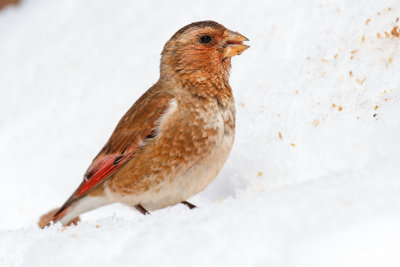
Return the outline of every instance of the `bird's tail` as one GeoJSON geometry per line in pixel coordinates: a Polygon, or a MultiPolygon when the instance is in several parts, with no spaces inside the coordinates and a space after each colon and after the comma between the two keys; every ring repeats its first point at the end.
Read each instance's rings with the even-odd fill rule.
{"type": "Polygon", "coordinates": [[[111,202],[102,196],[100,197],[92,197],[87,195],[83,197],[72,201],[68,200],[61,208],[53,210],[46,214],[42,216],[38,225],[42,228],[51,224],[52,221],[54,223],[59,222],[64,226],[68,225],[72,223],[76,224],[79,220],[79,215],[83,213],[97,208],[106,205],[111,202]]]}
{"type": "Polygon", "coordinates": [[[86,195],[69,204],[68,202],[55,214],[54,218],[54,222],[61,222],[63,226],[67,224],[81,214],[105,205],[110,204],[109,200],[103,196],[94,197],[86,195]]]}

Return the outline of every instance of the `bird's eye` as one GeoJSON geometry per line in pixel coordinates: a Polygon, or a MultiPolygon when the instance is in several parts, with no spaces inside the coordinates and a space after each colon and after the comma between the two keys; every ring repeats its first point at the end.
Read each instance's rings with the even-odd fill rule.
{"type": "Polygon", "coordinates": [[[201,37],[200,40],[201,43],[206,44],[210,43],[212,39],[209,35],[205,35],[201,37]]]}

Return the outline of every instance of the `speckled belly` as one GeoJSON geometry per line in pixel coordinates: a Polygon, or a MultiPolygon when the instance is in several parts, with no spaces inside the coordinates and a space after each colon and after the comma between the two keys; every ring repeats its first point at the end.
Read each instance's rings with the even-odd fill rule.
{"type": "MultiPolygon", "coordinates": [[[[153,149],[166,156],[164,161],[151,162],[154,158],[148,157],[148,162],[142,163],[148,165],[150,169],[143,173],[158,173],[158,176],[151,175],[137,180],[136,186],[125,185],[122,189],[126,190],[124,194],[117,191],[105,191],[107,197],[115,201],[130,205],[141,204],[146,210],[155,210],[179,203],[198,193],[206,188],[218,174],[226,161],[232,147],[234,136],[234,107],[230,106],[230,109],[219,109],[217,102],[211,103],[206,113],[194,112],[197,116],[192,123],[192,128],[188,129],[184,127],[179,128],[181,134],[177,135],[169,134],[168,129],[164,129],[163,135],[158,138],[165,138],[156,143],[165,144],[159,149],[155,148],[153,149]],[[192,136],[191,141],[184,145],[180,142],[187,142],[188,139],[181,139],[186,136],[192,136]],[[198,124],[203,128],[196,127],[196,120],[200,122],[198,124]],[[193,132],[195,128],[199,132],[193,132]],[[161,171],[155,172],[156,168],[161,171]],[[147,186],[138,186],[142,184],[147,186]]],[[[133,161],[132,164],[140,164],[140,162],[133,161]]],[[[118,181],[113,181],[118,187],[118,181]]],[[[146,158],[141,155],[140,159],[146,158]]],[[[135,169],[131,166],[130,170],[135,169]]]]}

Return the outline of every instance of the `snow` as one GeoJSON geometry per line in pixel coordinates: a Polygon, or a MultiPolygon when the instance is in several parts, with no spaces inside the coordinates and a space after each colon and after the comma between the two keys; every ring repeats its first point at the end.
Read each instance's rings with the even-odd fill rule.
{"type": "Polygon", "coordinates": [[[400,120],[400,39],[390,34],[400,13],[399,1],[303,1],[287,0],[255,1],[84,1],[63,1],[25,0],[21,5],[0,10],[0,159],[2,170],[0,193],[0,266],[304,266],[400,266],[400,120]],[[138,97],[158,79],[159,55],[165,42],[181,27],[191,22],[210,18],[250,38],[251,48],[234,59],[230,82],[236,99],[237,113],[237,129],[234,147],[224,169],[208,189],[191,199],[199,208],[194,210],[178,205],[143,216],[131,208],[116,204],[85,214],[79,226],[63,229],[58,223],[41,231],[37,226],[38,218],[47,211],[61,205],[81,181],[83,173],[111,133],[119,119],[138,97]]]}

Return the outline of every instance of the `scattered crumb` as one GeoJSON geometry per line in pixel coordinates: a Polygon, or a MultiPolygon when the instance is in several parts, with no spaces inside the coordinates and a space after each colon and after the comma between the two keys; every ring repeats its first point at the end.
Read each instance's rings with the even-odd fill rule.
{"type": "Polygon", "coordinates": [[[337,53],[334,55],[334,59],[337,59],[338,58],[338,54],[337,53]]]}
{"type": "Polygon", "coordinates": [[[378,31],[377,36],[377,38],[381,39],[382,38],[380,33],[378,31]]]}
{"type": "Polygon", "coordinates": [[[95,224],[97,225],[94,227],[99,228],[100,228],[100,225],[99,224],[95,224]]]}
{"type": "Polygon", "coordinates": [[[380,16],[382,14],[380,12],[376,12],[378,13],[376,14],[380,16]]]}
{"type": "Polygon", "coordinates": [[[385,36],[386,38],[390,38],[390,34],[389,33],[385,31],[385,36]]]}
{"type": "Polygon", "coordinates": [[[283,139],[283,137],[280,131],[279,133],[279,137],[282,141],[283,139]]]}
{"type": "Polygon", "coordinates": [[[395,37],[400,37],[400,32],[398,30],[398,26],[394,26],[394,27],[391,32],[391,34],[395,37]]]}
{"type": "Polygon", "coordinates": [[[264,173],[260,171],[257,173],[257,177],[261,177],[263,174],[264,173]]]}
{"type": "Polygon", "coordinates": [[[372,20],[368,18],[365,23],[365,25],[369,25],[370,21],[372,20]]]}
{"type": "Polygon", "coordinates": [[[239,102],[239,106],[242,106],[240,107],[245,108],[245,103],[241,102],[239,102]]]}
{"type": "Polygon", "coordinates": [[[349,53],[354,54],[355,54],[359,51],[356,49],[353,50],[349,53]]]}
{"type": "Polygon", "coordinates": [[[362,86],[364,83],[366,79],[366,77],[362,79],[356,78],[356,81],[362,86]]]}
{"type": "Polygon", "coordinates": [[[295,147],[297,146],[293,143],[289,144],[293,147],[295,147]]]}
{"type": "Polygon", "coordinates": [[[353,76],[353,72],[351,71],[349,71],[349,76],[352,77],[353,76]]]}
{"type": "Polygon", "coordinates": [[[362,36],[361,41],[363,44],[365,41],[365,36],[362,36]]]}
{"type": "Polygon", "coordinates": [[[338,108],[338,111],[342,111],[342,107],[340,105],[338,108]]]}
{"type": "Polygon", "coordinates": [[[359,115],[358,117],[357,115],[356,119],[360,119],[359,115]]]}
{"type": "Polygon", "coordinates": [[[392,57],[391,59],[390,57],[388,60],[388,63],[392,63],[393,61],[392,57]]]}
{"type": "Polygon", "coordinates": [[[376,117],[377,115],[378,114],[374,114],[373,117],[376,117]]]}
{"type": "Polygon", "coordinates": [[[379,107],[379,105],[375,105],[374,110],[377,110],[379,107]]]}
{"type": "Polygon", "coordinates": [[[319,125],[319,120],[314,120],[312,124],[316,127],[319,125]]]}
{"type": "Polygon", "coordinates": [[[339,8],[336,10],[339,14],[341,11],[341,9],[339,8]]]}
{"type": "Polygon", "coordinates": [[[336,104],[333,103],[332,106],[332,108],[336,108],[337,107],[336,104]]]}
{"type": "Polygon", "coordinates": [[[300,92],[297,90],[296,89],[295,94],[298,94],[300,92]]]}

